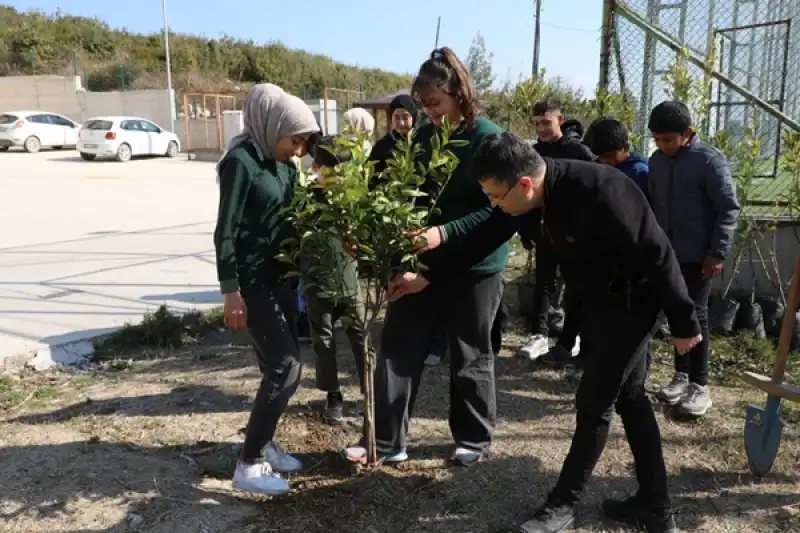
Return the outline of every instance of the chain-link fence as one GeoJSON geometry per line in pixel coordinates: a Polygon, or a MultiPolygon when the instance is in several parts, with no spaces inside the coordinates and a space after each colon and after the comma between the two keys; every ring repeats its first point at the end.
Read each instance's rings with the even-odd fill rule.
{"type": "Polygon", "coordinates": [[[779,178],[763,188],[760,198],[767,201],[767,196],[777,196],[790,178],[782,179],[779,163],[784,128],[799,130],[800,124],[800,0],[605,0],[603,47],[601,82],[610,90],[627,95],[637,107],[635,126],[642,145],[638,149],[648,153],[653,146],[647,124],[650,110],[659,102],[671,97],[671,89],[667,80],[678,53],[683,50],[688,60],[688,74],[695,79],[703,79],[705,73],[710,71],[714,74],[705,88],[703,117],[698,117],[698,128],[707,137],[724,131],[734,143],[756,124],[761,147],[758,168],[759,177],[779,178]]]}

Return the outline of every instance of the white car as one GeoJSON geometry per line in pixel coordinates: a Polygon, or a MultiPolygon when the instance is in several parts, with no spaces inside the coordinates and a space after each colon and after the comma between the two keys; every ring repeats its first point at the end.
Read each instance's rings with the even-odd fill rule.
{"type": "Polygon", "coordinates": [[[84,160],[91,161],[98,157],[113,157],[122,162],[128,162],[133,156],[148,155],[156,155],[174,157],[180,152],[180,142],[177,135],[165,130],[149,120],[137,117],[108,116],[92,118],[84,123],[78,133],[78,140],[77,149],[84,160]]]}
{"type": "Polygon", "coordinates": [[[21,147],[29,153],[37,153],[42,147],[53,148],[72,147],[76,146],[78,138],[78,129],[80,125],[65,116],[53,113],[37,111],[14,111],[0,114],[0,151],[6,151],[13,147],[21,147]]]}

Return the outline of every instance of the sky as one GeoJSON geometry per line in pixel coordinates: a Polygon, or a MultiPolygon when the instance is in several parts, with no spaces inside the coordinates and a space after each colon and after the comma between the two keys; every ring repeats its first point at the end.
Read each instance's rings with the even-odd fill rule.
{"type": "MultiPolygon", "coordinates": [[[[290,0],[237,0],[229,4],[218,0],[167,0],[168,22],[172,31],[215,38],[224,35],[262,43],[278,41],[289,47],[327,55],[340,62],[404,73],[414,73],[435,45],[437,18],[441,16],[440,46],[449,45],[464,60],[475,34],[480,32],[493,59],[493,69],[498,84],[530,75],[533,55],[534,0],[405,0],[401,2],[354,0],[335,2],[316,0],[297,2],[290,0]]],[[[591,93],[598,81],[602,1],[598,0],[543,0],[540,64],[550,76],[559,76],[572,85],[591,93]]],[[[59,9],[64,13],[99,18],[113,27],[154,34],[163,28],[162,2],[158,0],[138,0],[133,10],[130,3],[95,0],[15,0],[10,4],[20,11],[36,9],[51,13],[59,9]]]]}

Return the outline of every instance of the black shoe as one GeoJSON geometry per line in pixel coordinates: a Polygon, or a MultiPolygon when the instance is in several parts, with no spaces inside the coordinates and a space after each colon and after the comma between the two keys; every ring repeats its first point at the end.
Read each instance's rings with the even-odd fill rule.
{"type": "Polygon", "coordinates": [[[343,394],[339,391],[334,392],[328,392],[325,406],[322,415],[324,419],[330,422],[339,423],[343,422],[343,394]]]}
{"type": "Polygon", "coordinates": [[[572,363],[573,358],[571,352],[561,345],[556,344],[546,353],[538,359],[544,365],[560,368],[572,363]]]}
{"type": "Polygon", "coordinates": [[[679,533],[673,514],[669,509],[658,511],[653,510],[644,505],[639,498],[633,496],[623,500],[605,500],[602,505],[603,514],[610,519],[634,527],[642,528],[648,533],[679,533]]]}
{"type": "Polygon", "coordinates": [[[516,529],[516,533],[558,533],[569,530],[574,526],[575,518],[574,506],[561,506],[550,503],[547,503],[537,510],[532,519],[522,524],[516,529]]]}

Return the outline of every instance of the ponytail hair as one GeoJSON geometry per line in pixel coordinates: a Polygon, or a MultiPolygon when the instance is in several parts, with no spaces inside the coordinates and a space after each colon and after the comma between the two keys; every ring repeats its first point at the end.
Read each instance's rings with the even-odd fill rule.
{"type": "Polygon", "coordinates": [[[411,91],[412,96],[417,103],[421,103],[421,94],[425,91],[435,87],[446,93],[458,101],[460,110],[465,120],[465,125],[469,130],[473,127],[478,108],[476,92],[470,78],[465,65],[449,47],[443,47],[434,50],[431,54],[430,58],[423,63],[413,83],[411,91]]]}

